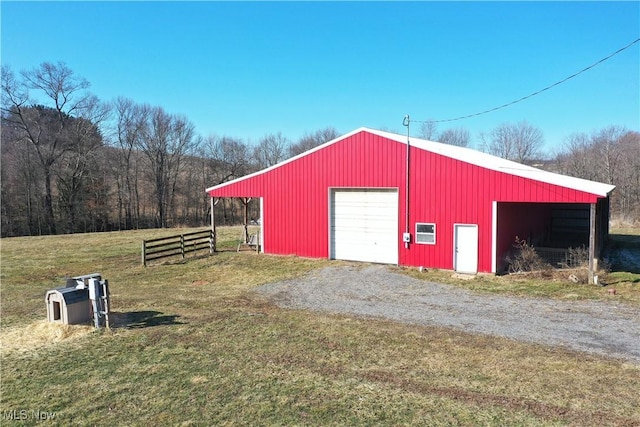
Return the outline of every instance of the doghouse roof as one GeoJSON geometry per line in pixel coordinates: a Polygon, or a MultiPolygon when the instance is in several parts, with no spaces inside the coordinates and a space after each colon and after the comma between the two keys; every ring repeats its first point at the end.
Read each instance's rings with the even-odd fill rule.
{"type": "Polygon", "coordinates": [[[59,294],[62,298],[67,306],[79,302],[85,301],[89,299],[88,293],[88,289],[78,289],[70,287],[61,287],[47,291],[47,300],[53,295],[59,294]]]}

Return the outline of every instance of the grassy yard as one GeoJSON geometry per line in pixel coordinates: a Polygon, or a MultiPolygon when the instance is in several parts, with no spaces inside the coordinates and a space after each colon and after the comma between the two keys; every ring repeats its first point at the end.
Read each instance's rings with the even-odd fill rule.
{"type": "MultiPolygon", "coordinates": [[[[640,366],[591,355],[438,328],[407,325],[380,320],[279,309],[251,292],[259,284],[291,278],[336,262],[228,251],[180,262],[155,263],[145,269],[140,264],[140,241],[191,230],[144,231],[2,239],[1,277],[2,346],[0,424],[11,425],[10,417],[24,417],[18,424],[41,425],[483,425],[640,425],[640,366]],[[64,277],[99,272],[110,282],[115,327],[110,331],[93,331],[87,326],[56,327],[45,323],[44,291],[64,284],[64,277]],[[55,413],[55,418],[38,422],[35,413],[55,413]]],[[[610,299],[604,288],[530,279],[519,281],[487,277],[460,283],[445,272],[420,273],[408,268],[407,273],[433,280],[451,281],[480,291],[568,298],[610,299]]],[[[640,281],[639,271],[613,272],[619,303],[638,304],[640,281]]],[[[233,249],[240,234],[239,228],[220,229],[219,241],[224,248],[233,249]]]]}

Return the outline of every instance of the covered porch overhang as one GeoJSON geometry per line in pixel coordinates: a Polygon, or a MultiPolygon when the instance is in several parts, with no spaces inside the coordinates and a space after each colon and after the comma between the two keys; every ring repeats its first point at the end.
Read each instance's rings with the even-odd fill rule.
{"type": "Polygon", "coordinates": [[[586,248],[588,256],[589,283],[595,283],[594,279],[609,233],[609,196],[600,198],[594,203],[547,203],[525,202],[494,202],[494,271],[498,274],[507,268],[505,258],[512,248],[516,237],[527,242],[549,263],[556,266],[568,262],[564,257],[569,248],[586,248]]]}
{"type": "Polygon", "coordinates": [[[236,199],[241,203],[242,209],[242,224],[243,228],[241,240],[241,244],[255,246],[258,251],[264,252],[263,237],[263,201],[263,197],[237,196],[217,196],[209,192],[210,198],[210,223],[212,234],[212,240],[211,245],[213,252],[217,252],[217,233],[216,208],[222,199],[236,199]],[[249,215],[250,202],[258,200],[259,215],[255,216],[249,215]],[[259,233],[253,240],[249,230],[249,225],[260,225],[259,233]]]}

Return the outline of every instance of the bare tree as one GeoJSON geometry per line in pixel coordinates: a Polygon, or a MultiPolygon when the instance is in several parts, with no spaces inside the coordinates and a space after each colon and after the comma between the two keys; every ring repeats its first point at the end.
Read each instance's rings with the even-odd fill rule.
{"type": "Polygon", "coordinates": [[[44,178],[44,212],[49,233],[55,234],[57,230],[53,206],[53,197],[52,182],[55,166],[59,160],[71,147],[67,126],[70,122],[70,118],[80,116],[90,103],[88,101],[91,97],[87,91],[89,84],[87,80],[76,75],[62,61],[55,64],[44,62],[39,67],[21,73],[22,80],[18,80],[10,68],[4,65],[2,69],[2,107],[4,122],[12,125],[19,132],[18,139],[32,145],[44,178]],[[50,106],[37,105],[29,95],[30,89],[44,95],[49,102],[50,106]]]}
{"type": "Polygon", "coordinates": [[[622,160],[620,166],[619,187],[623,189],[621,199],[621,214],[625,219],[630,221],[634,219],[637,221],[640,219],[640,132],[633,131],[629,131],[620,136],[619,142],[622,154],[622,160]]]}
{"type": "Polygon", "coordinates": [[[242,140],[231,137],[219,137],[211,135],[205,139],[204,145],[206,150],[206,155],[210,162],[210,166],[212,173],[212,181],[209,183],[216,185],[242,176],[248,173],[250,169],[250,158],[247,145],[242,140]]]}
{"type": "Polygon", "coordinates": [[[201,225],[208,222],[210,211],[209,196],[205,193],[204,189],[212,185],[213,181],[211,175],[210,161],[207,157],[207,150],[204,145],[206,140],[198,135],[195,139],[194,147],[191,155],[185,157],[183,161],[184,166],[179,177],[179,188],[176,193],[176,210],[178,213],[178,220],[180,224],[190,225],[201,225]]]}
{"type": "Polygon", "coordinates": [[[98,164],[95,159],[96,153],[103,145],[103,139],[99,127],[105,120],[109,113],[109,106],[99,101],[96,97],[90,96],[85,99],[85,103],[77,111],[79,117],[70,118],[66,127],[66,135],[68,139],[69,149],[61,158],[56,174],[57,178],[57,187],[61,204],[65,213],[68,233],[76,232],[80,198],[86,190],[85,185],[91,178],[92,173],[98,169],[98,164]]]}
{"type": "Polygon", "coordinates": [[[312,133],[307,133],[300,138],[297,143],[293,144],[289,147],[289,156],[292,157],[319,146],[340,136],[337,130],[332,127],[327,127],[312,133]]]}
{"type": "Polygon", "coordinates": [[[493,129],[489,135],[481,134],[480,137],[484,151],[497,156],[522,163],[529,163],[538,158],[541,154],[541,149],[544,142],[544,138],[541,130],[531,125],[527,121],[522,121],[515,124],[505,123],[493,129]]]}
{"type": "Polygon", "coordinates": [[[167,227],[168,214],[171,210],[178,176],[180,172],[183,158],[192,148],[194,137],[194,127],[185,117],[168,115],[161,107],[155,107],[150,110],[148,125],[139,143],[139,148],[146,157],[148,164],[147,172],[150,180],[153,184],[156,214],[154,223],[158,227],[167,227]]]}
{"type": "Polygon", "coordinates": [[[438,132],[437,123],[433,121],[426,121],[421,123],[418,133],[419,137],[427,140],[436,141],[446,144],[467,147],[470,142],[470,135],[468,130],[462,127],[447,129],[441,132],[438,132]]]}
{"type": "Polygon", "coordinates": [[[276,134],[269,134],[263,137],[254,149],[254,158],[259,168],[265,168],[276,164],[286,159],[286,156],[289,144],[289,140],[279,132],[276,134]]]}
{"type": "Polygon", "coordinates": [[[1,226],[2,236],[31,235],[38,235],[42,234],[43,225],[41,220],[44,216],[42,209],[42,201],[39,196],[43,185],[43,178],[38,167],[34,149],[31,145],[25,144],[21,141],[15,128],[3,119],[2,133],[0,132],[1,142],[0,146],[1,152],[0,171],[1,201],[0,205],[2,222],[1,226]]]}
{"type": "Polygon", "coordinates": [[[62,156],[56,171],[56,185],[59,195],[59,202],[66,217],[67,232],[72,233],[76,230],[80,199],[82,195],[87,177],[97,166],[94,155],[102,144],[102,138],[96,126],[81,119],[76,119],[79,123],[71,126],[78,128],[78,132],[83,132],[77,138],[71,137],[72,149],[62,156]]]}
{"type": "Polygon", "coordinates": [[[172,134],[172,140],[171,153],[168,163],[170,184],[169,201],[169,212],[174,219],[176,215],[176,207],[175,198],[178,193],[185,193],[185,189],[178,189],[178,182],[187,164],[186,159],[193,154],[196,142],[194,125],[190,122],[186,116],[178,115],[173,115],[172,134]]]}
{"type": "Polygon", "coordinates": [[[599,177],[601,181],[612,184],[619,181],[618,176],[623,154],[621,142],[624,136],[628,131],[624,128],[616,126],[610,126],[597,131],[592,136],[592,143],[601,166],[597,169],[600,171],[599,177]]]}
{"type": "Polygon", "coordinates": [[[169,182],[167,163],[167,158],[170,154],[169,141],[170,136],[171,118],[161,107],[151,109],[148,126],[144,135],[139,142],[139,147],[146,157],[148,162],[148,167],[147,171],[149,180],[153,183],[155,200],[156,214],[155,224],[157,228],[166,226],[166,215],[167,193],[169,182]]]}
{"type": "Polygon", "coordinates": [[[461,127],[457,128],[451,128],[444,131],[437,138],[439,142],[451,145],[466,147],[469,145],[470,139],[470,135],[468,130],[464,128],[461,127]]]}
{"type": "Polygon", "coordinates": [[[591,141],[589,135],[582,133],[576,133],[567,137],[564,146],[564,150],[557,155],[556,159],[560,166],[561,171],[566,174],[573,176],[591,180],[597,180],[598,178],[596,174],[597,170],[593,168],[593,154],[591,148],[591,141]]]}
{"type": "Polygon", "coordinates": [[[137,147],[141,145],[141,140],[147,129],[150,110],[149,105],[137,104],[128,98],[118,97],[113,104],[114,116],[113,133],[116,146],[119,150],[115,150],[116,160],[113,165],[112,172],[116,178],[118,214],[118,223],[126,229],[134,227],[139,228],[140,212],[139,176],[139,163],[137,159],[137,147]]]}
{"type": "Polygon", "coordinates": [[[421,124],[418,133],[418,135],[420,138],[433,141],[437,138],[437,124],[433,121],[426,121],[421,124]]]}
{"type": "Polygon", "coordinates": [[[559,168],[562,173],[586,179],[609,183],[616,186],[616,190],[613,194],[611,200],[612,213],[626,219],[636,219],[640,217],[640,133],[617,126],[610,126],[594,132],[590,135],[582,133],[571,135],[567,140],[563,152],[558,155],[556,159],[559,168]]]}
{"type": "Polygon", "coordinates": [[[637,136],[620,126],[609,126],[592,134],[592,141],[593,153],[595,162],[593,166],[598,173],[597,175],[600,181],[616,185],[617,189],[612,200],[613,208],[624,217],[636,209],[631,206],[634,198],[634,174],[637,178],[638,173],[634,167],[639,163],[631,160],[640,156],[640,151],[632,141],[637,140],[637,136]]]}

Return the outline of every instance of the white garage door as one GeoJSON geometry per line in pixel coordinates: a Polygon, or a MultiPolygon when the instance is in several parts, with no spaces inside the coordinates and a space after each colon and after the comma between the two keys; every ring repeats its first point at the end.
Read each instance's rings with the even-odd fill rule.
{"type": "Polygon", "coordinates": [[[398,195],[397,190],[368,189],[336,189],[331,192],[331,223],[330,254],[332,259],[337,259],[394,264],[398,264],[398,195]]]}

